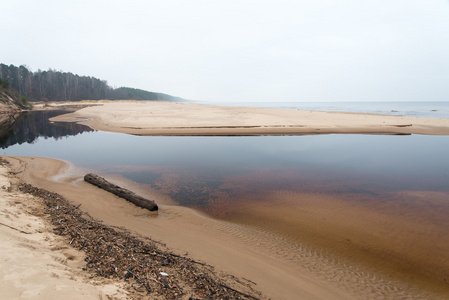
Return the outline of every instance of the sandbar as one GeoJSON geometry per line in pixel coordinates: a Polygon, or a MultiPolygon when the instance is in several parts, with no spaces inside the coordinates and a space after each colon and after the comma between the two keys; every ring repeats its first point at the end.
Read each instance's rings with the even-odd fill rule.
{"type": "Polygon", "coordinates": [[[315,134],[350,133],[357,134],[420,134],[449,135],[449,119],[435,119],[359,113],[337,112],[326,112],[286,109],[251,107],[235,107],[207,105],[183,102],[149,101],[115,101],[113,102],[97,102],[70,114],[54,117],[52,121],[73,121],[87,125],[96,130],[124,133],[138,135],[292,135],[315,134]]]}

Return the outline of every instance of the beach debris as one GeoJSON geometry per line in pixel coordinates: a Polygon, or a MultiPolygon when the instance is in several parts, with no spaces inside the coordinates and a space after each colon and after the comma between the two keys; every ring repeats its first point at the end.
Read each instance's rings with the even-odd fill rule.
{"type": "Polygon", "coordinates": [[[158,211],[158,206],[154,201],[146,199],[138,195],[133,192],[126,189],[118,186],[109,182],[105,179],[95,174],[89,173],[84,176],[84,181],[92,184],[113,194],[126,200],[134,204],[139,207],[147,209],[151,211],[158,211]]]}
{"type": "Polygon", "coordinates": [[[44,216],[54,227],[54,233],[64,237],[71,246],[84,252],[86,265],[83,269],[91,274],[93,279],[97,276],[125,282],[130,299],[261,299],[261,294],[255,290],[252,284],[247,281],[225,273],[218,272],[211,266],[171,252],[162,243],[154,241],[146,237],[138,236],[121,227],[106,226],[81,210],[80,205],[76,206],[70,203],[60,195],[22,182],[18,187],[20,191],[31,194],[43,200],[44,208],[44,216]]]}

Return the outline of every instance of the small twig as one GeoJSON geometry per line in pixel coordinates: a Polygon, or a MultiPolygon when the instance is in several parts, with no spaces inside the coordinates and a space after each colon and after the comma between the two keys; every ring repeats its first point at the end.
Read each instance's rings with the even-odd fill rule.
{"type": "Polygon", "coordinates": [[[257,285],[257,283],[254,283],[256,282],[250,280],[243,277],[241,278],[244,279],[244,280],[249,282],[255,285],[257,285]]]}
{"type": "Polygon", "coordinates": [[[220,287],[221,286],[225,288],[235,292],[239,294],[248,298],[250,298],[256,300],[260,300],[260,298],[255,297],[251,295],[247,294],[232,288],[224,284],[220,283],[220,287]]]}
{"type": "Polygon", "coordinates": [[[109,265],[112,267],[116,275],[121,279],[123,278],[121,277],[119,271],[118,273],[118,269],[117,266],[116,268],[114,264],[110,263],[109,265]]]}
{"type": "Polygon", "coordinates": [[[148,293],[151,293],[151,290],[150,289],[144,281],[136,274],[131,271],[131,269],[126,270],[132,275],[133,275],[134,278],[136,278],[136,280],[144,286],[148,293]]]}
{"type": "Polygon", "coordinates": [[[31,233],[21,230],[5,224],[4,223],[0,223],[0,225],[2,225],[12,229],[20,232],[26,234],[31,234],[31,233]]]}
{"type": "Polygon", "coordinates": [[[175,257],[183,259],[187,259],[191,262],[204,266],[208,266],[207,264],[197,261],[196,261],[192,259],[188,258],[178,255],[170,253],[169,254],[169,255],[175,257]]]}
{"type": "Polygon", "coordinates": [[[78,206],[72,208],[65,213],[67,214],[74,210],[79,208],[81,205],[80,203],[78,206]]]}
{"type": "Polygon", "coordinates": [[[159,281],[151,277],[148,277],[148,279],[153,281],[157,283],[162,285],[163,284],[159,281]]]}
{"type": "Polygon", "coordinates": [[[160,254],[154,253],[143,253],[146,254],[159,257],[166,258],[168,257],[165,256],[160,254]]]}

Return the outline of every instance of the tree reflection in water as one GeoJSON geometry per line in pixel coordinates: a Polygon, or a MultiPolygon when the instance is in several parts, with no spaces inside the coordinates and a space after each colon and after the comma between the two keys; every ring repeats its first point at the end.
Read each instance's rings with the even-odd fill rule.
{"type": "Polygon", "coordinates": [[[35,142],[37,138],[42,137],[46,139],[49,138],[54,138],[56,141],[62,137],[70,136],[74,136],[84,132],[95,131],[87,126],[71,122],[50,122],[49,119],[51,118],[69,112],[62,110],[53,110],[51,111],[37,111],[25,113],[16,119],[11,119],[10,122],[6,122],[0,125],[0,148],[5,149],[13,145],[27,143],[31,144],[35,142]]]}

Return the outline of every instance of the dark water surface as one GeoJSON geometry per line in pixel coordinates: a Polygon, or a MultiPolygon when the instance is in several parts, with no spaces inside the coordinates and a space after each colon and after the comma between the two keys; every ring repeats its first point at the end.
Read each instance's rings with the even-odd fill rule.
{"type": "MultiPolygon", "coordinates": [[[[395,295],[389,288],[395,288],[390,276],[401,278],[413,285],[399,290],[396,299],[419,299],[430,298],[415,287],[420,286],[430,290],[435,289],[445,295],[449,294],[447,287],[449,280],[449,165],[449,136],[401,135],[334,135],[231,137],[147,137],[94,131],[84,126],[63,123],[53,124],[47,121],[48,114],[31,115],[0,131],[1,154],[9,155],[50,157],[65,160],[103,175],[118,174],[136,182],[146,184],[169,196],[181,205],[200,209],[213,216],[237,223],[253,226],[281,237],[282,245],[266,245],[264,250],[287,259],[292,264],[303,265],[305,255],[337,265],[338,274],[348,279],[345,284],[365,295],[372,286],[387,288],[387,295],[395,295]],[[348,268],[347,259],[371,269],[368,273],[348,268]],[[369,275],[378,271],[388,275],[384,278],[369,275]],[[409,292],[415,297],[405,297],[401,291],[409,292]]],[[[323,271],[323,277],[333,281],[332,272],[323,271]]],[[[385,298],[381,292],[377,298],[385,298]]]]}
{"type": "Polygon", "coordinates": [[[78,166],[91,168],[101,173],[119,174],[136,182],[148,184],[167,193],[181,205],[197,207],[208,210],[208,202],[217,202],[224,194],[239,197],[239,201],[245,201],[246,195],[257,192],[273,190],[290,190],[298,192],[354,193],[375,195],[382,192],[408,190],[449,191],[449,185],[449,137],[416,135],[402,136],[370,135],[263,136],[253,137],[148,137],[93,131],[84,126],[71,123],[51,123],[47,121],[48,113],[35,113],[19,121],[8,132],[8,136],[2,138],[2,154],[10,155],[50,157],[69,161],[78,166]]]}
{"type": "Polygon", "coordinates": [[[67,111],[56,110],[51,111],[43,111],[29,112],[24,114],[20,117],[12,124],[4,124],[0,129],[0,148],[5,149],[13,145],[19,144],[20,145],[25,143],[30,144],[36,143],[38,139],[42,139],[52,138],[56,140],[60,139],[61,137],[77,135],[84,132],[92,132],[93,130],[86,126],[73,123],[52,123],[48,121],[48,119],[66,112],[67,111]]]}

